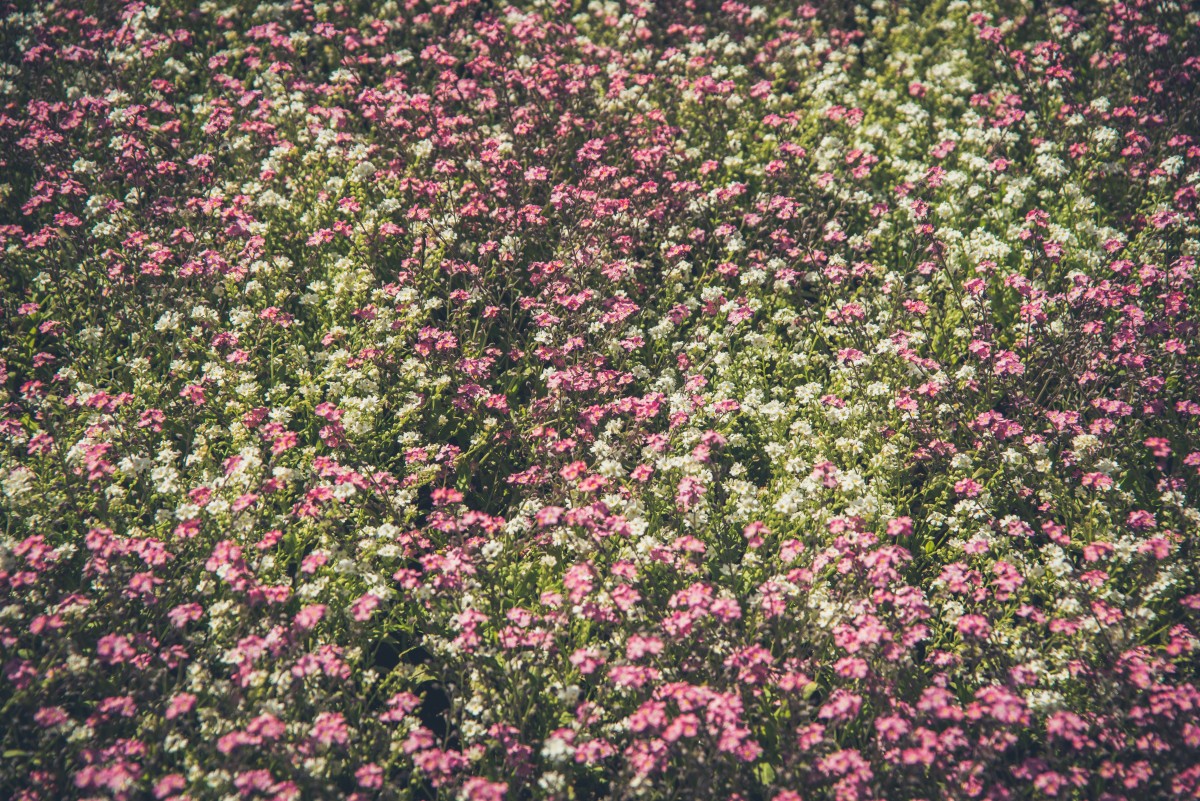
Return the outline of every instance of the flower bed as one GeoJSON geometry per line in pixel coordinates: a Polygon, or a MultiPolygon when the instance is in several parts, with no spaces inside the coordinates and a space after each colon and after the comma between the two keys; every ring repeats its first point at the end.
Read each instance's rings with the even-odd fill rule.
{"type": "Polygon", "coordinates": [[[454,2],[49,2],[6,6],[0,25],[0,797],[18,799],[506,799],[1151,799],[1200,795],[1199,316],[1200,16],[1180,3],[892,2],[746,5],[734,0],[454,2]]]}

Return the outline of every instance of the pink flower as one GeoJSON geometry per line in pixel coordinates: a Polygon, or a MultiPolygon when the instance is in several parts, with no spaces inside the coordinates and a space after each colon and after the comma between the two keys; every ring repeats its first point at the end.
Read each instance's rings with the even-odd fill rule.
{"type": "Polygon", "coordinates": [[[852,719],[857,716],[861,708],[862,702],[862,697],[840,688],[833,691],[826,702],[821,708],[818,714],[819,719],[837,722],[844,722],[852,719]]]}
{"type": "Polygon", "coordinates": [[[983,488],[979,483],[972,479],[968,478],[959,480],[955,483],[954,488],[957,494],[967,497],[975,497],[979,495],[983,488]]]}
{"type": "Polygon", "coordinates": [[[198,621],[203,615],[203,608],[197,603],[185,603],[172,608],[168,613],[168,618],[175,628],[183,628],[190,622],[198,621]]]}
{"type": "Polygon", "coordinates": [[[1167,458],[1171,453],[1170,441],[1165,438],[1159,437],[1150,437],[1145,439],[1144,443],[1151,451],[1156,458],[1167,458]]]}
{"type": "Polygon", "coordinates": [[[667,723],[666,705],[660,701],[646,701],[626,720],[631,731],[640,733],[648,730],[657,731],[661,730],[667,723]]]}
{"type": "Polygon", "coordinates": [[[69,714],[61,707],[55,706],[53,707],[42,707],[35,713],[34,718],[35,722],[40,726],[44,728],[52,728],[70,719],[69,714]]]}
{"type": "Polygon", "coordinates": [[[678,482],[676,497],[676,502],[679,508],[685,512],[689,510],[705,496],[706,488],[702,482],[691,476],[685,476],[678,482]]]}
{"type": "Polygon", "coordinates": [[[360,623],[370,619],[374,612],[380,606],[380,599],[372,593],[365,593],[352,604],[351,609],[352,618],[360,623]]]}
{"type": "Polygon", "coordinates": [[[440,507],[449,505],[459,503],[463,500],[463,494],[459,491],[453,488],[447,487],[441,487],[432,490],[432,499],[434,506],[440,507]]]}
{"type": "Polygon", "coordinates": [[[1024,374],[1025,370],[1025,366],[1013,352],[1005,350],[997,353],[994,362],[994,373],[999,376],[1009,375],[1018,376],[1024,374]]]}
{"type": "Polygon", "coordinates": [[[97,645],[97,655],[101,662],[108,664],[118,664],[128,661],[137,655],[128,636],[115,634],[109,634],[100,638],[97,645]]]}
{"type": "Polygon", "coordinates": [[[195,695],[188,693],[179,693],[172,697],[168,705],[165,715],[167,720],[172,720],[191,711],[195,706],[197,699],[195,695]]]}
{"type": "Polygon", "coordinates": [[[765,524],[760,521],[754,521],[743,528],[743,536],[746,540],[749,548],[754,549],[761,547],[764,542],[763,535],[770,535],[770,530],[765,524]]]}
{"type": "Polygon", "coordinates": [[[177,772],[164,776],[155,783],[153,792],[156,799],[164,799],[175,794],[186,787],[187,783],[185,777],[177,772]]]}
{"type": "Polygon", "coordinates": [[[460,795],[466,801],[502,801],[508,789],[508,784],[501,782],[494,782],[478,777],[472,777],[464,782],[460,795]]]}
{"type": "Polygon", "coordinates": [[[368,763],[358,768],[355,773],[356,780],[359,786],[365,789],[379,789],[383,784],[384,774],[381,767],[373,763],[368,763]]]}
{"type": "Polygon", "coordinates": [[[317,551],[308,555],[302,560],[301,567],[301,572],[308,574],[313,574],[321,567],[328,563],[329,558],[327,553],[321,551],[317,551]]]}
{"type": "Polygon", "coordinates": [[[838,351],[837,356],[839,363],[846,364],[853,364],[858,362],[865,358],[865,354],[863,352],[853,348],[845,348],[838,351]]]}
{"type": "Polygon", "coordinates": [[[988,638],[991,632],[991,628],[987,620],[983,616],[975,614],[970,614],[960,617],[956,624],[956,628],[959,633],[965,637],[984,640],[988,638]]]}
{"type": "Polygon", "coordinates": [[[1138,530],[1147,530],[1153,528],[1157,525],[1156,518],[1154,514],[1145,510],[1134,510],[1128,514],[1126,523],[1131,529],[1138,530]]]}
{"type": "Polygon", "coordinates": [[[344,718],[341,713],[325,712],[317,716],[311,731],[312,738],[324,746],[341,745],[346,744],[349,738],[349,732],[344,718]]]}
{"type": "Polygon", "coordinates": [[[306,631],[312,629],[324,617],[327,607],[322,604],[312,604],[304,607],[297,613],[294,619],[294,624],[299,630],[306,631]]]}
{"type": "Polygon", "coordinates": [[[644,464],[639,464],[630,473],[632,479],[641,483],[645,483],[650,479],[654,472],[651,466],[644,464]]]}
{"type": "Polygon", "coordinates": [[[417,696],[409,692],[399,692],[387,700],[388,711],[380,716],[380,720],[386,722],[400,722],[420,706],[421,702],[417,696]]]}
{"type": "Polygon", "coordinates": [[[795,561],[798,557],[805,549],[803,542],[797,539],[790,539],[783,542],[780,547],[779,557],[784,564],[789,564],[795,561]]]}
{"type": "Polygon", "coordinates": [[[652,636],[643,636],[634,634],[630,637],[626,644],[626,657],[631,660],[636,660],[648,655],[656,655],[662,652],[663,648],[663,643],[660,638],[652,636]]]}
{"type": "Polygon", "coordinates": [[[603,665],[605,660],[599,648],[593,646],[586,648],[579,648],[572,654],[569,661],[584,675],[589,675],[593,673],[603,665]]]}
{"type": "Polygon", "coordinates": [[[699,719],[694,714],[686,713],[672,720],[663,733],[663,739],[669,742],[675,742],[681,739],[695,737],[699,731],[699,719]]]}
{"type": "Polygon", "coordinates": [[[179,393],[181,397],[191,401],[195,405],[200,406],[204,404],[206,400],[203,386],[197,384],[193,384],[187,386],[179,393]]]}

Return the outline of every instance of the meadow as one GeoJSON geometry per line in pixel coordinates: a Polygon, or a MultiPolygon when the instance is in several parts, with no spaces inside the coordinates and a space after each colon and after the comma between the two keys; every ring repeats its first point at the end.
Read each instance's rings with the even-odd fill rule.
{"type": "Polygon", "coordinates": [[[1200,14],[1190,3],[961,0],[784,3],[729,0],[330,0],[0,1],[0,797],[17,801],[323,801],[846,801],[1200,798],[1200,286],[1200,14]]]}

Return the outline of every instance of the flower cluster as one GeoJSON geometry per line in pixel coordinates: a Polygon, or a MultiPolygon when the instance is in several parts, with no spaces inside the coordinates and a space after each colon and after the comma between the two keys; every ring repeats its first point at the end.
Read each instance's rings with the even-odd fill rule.
{"type": "Polygon", "coordinates": [[[1139,799],[1200,796],[1200,198],[1200,14],[1184,1],[1045,4],[1022,0],[749,4],[749,0],[105,2],[0,3],[0,797],[28,801],[656,799],[1139,799]]]}

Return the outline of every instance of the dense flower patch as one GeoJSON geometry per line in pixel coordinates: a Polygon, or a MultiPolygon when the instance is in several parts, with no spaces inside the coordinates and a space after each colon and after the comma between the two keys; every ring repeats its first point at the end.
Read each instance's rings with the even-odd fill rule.
{"type": "Polygon", "coordinates": [[[424,0],[128,3],[7,3],[0,23],[0,797],[19,799],[741,799],[1149,799],[1200,795],[1200,349],[1199,345],[1200,16],[1183,3],[884,2],[793,3],[424,0]]]}

